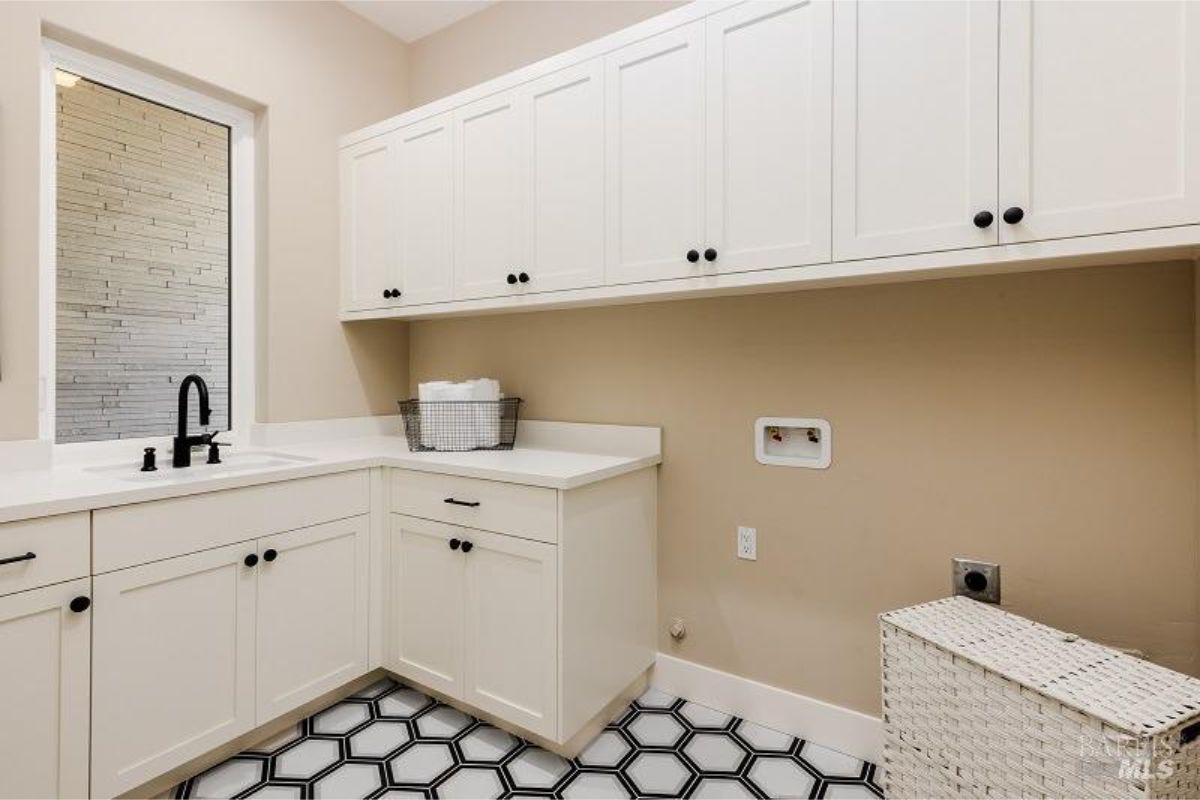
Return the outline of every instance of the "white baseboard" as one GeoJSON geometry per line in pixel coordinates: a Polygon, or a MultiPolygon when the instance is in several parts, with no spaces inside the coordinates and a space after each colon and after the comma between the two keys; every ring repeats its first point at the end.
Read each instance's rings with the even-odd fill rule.
{"type": "Polygon", "coordinates": [[[880,764],[883,736],[882,722],[879,718],[668,655],[659,652],[650,680],[652,686],[663,691],[819,744],[852,756],[880,764]]]}

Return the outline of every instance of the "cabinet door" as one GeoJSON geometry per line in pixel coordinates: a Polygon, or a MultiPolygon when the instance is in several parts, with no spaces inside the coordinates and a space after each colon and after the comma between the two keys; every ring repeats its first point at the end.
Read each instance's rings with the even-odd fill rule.
{"type": "Polygon", "coordinates": [[[704,262],[690,263],[685,256],[689,250],[703,251],[704,145],[704,23],[703,19],[610,53],[605,60],[606,106],[606,282],[627,283],[705,274],[704,262]]]}
{"type": "Polygon", "coordinates": [[[398,264],[400,297],[394,301],[401,305],[450,301],[452,284],[453,192],[452,131],[450,114],[444,114],[403,128],[396,135],[396,190],[398,197],[398,264]]]}
{"type": "Polygon", "coordinates": [[[1018,224],[1001,223],[1001,242],[1029,241],[1200,222],[1200,4],[1180,0],[1176,2],[1031,2],[1008,0],[1000,5],[1000,209],[1021,208],[1025,214],[1018,224]]]}
{"type": "Polygon", "coordinates": [[[63,798],[88,796],[88,760],[90,649],[90,612],[75,613],[68,608],[72,598],[90,596],[90,579],[81,579],[0,598],[0,682],[5,688],[0,729],[0,798],[63,798]]]}
{"type": "Polygon", "coordinates": [[[463,701],[547,737],[557,737],[558,648],[557,625],[557,548],[553,545],[465,528],[461,536],[473,546],[464,558],[466,566],[466,590],[464,616],[465,657],[463,701]]]}
{"type": "Polygon", "coordinates": [[[527,271],[524,143],[526,134],[519,92],[509,91],[477,101],[454,112],[455,223],[454,228],[454,297],[460,299],[502,295],[514,291],[506,281],[507,274],[527,271]]]}
{"type": "Polygon", "coordinates": [[[383,295],[383,291],[399,288],[396,269],[398,255],[396,234],[397,204],[394,153],[395,133],[379,136],[344,149],[339,153],[340,191],[342,306],[347,310],[373,309],[392,305],[383,295]]]}
{"type": "Polygon", "coordinates": [[[360,516],[267,537],[258,541],[257,632],[257,720],[260,725],[367,672],[368,652],[368,517],[360,516]]]}
{"type": "Polygon", "coordinates": [[[743,4],[711,16],[706,20],[707,98],[706,225],[703,250],[716,250],[715,267],[722,272],[793,266],[830,260],[830,208],[832,51],[832,9],[829,0],[769,0],[743,4]]]}
{"type": "Polygon", "coordinates": [[[837,3],[834,12],[836,58],[834,100],[834,259],[844,260],[993,245],[998,242],[997,180],[998,0],[943,2],[936,0],[863,0],[837,3]],[[978,228],[973,220],[980,211],[993,215],[989,225],[978,228]]]}
{"type": "Polygon", "coordinates": [[[460,696],[462,684],[462,619],[464,580],[464,555],[459,547],[450,548],[451,540],[461,540],[461,530],[449,525],[392,514],[388,551],[388,602],[385,616],[388,628],[387,667],[398,673],[451,696],[460,696]]]}
{"type": "Polygon", "coordinates": [[[559,290],[603,284],[604,260],[604,111],[603,60],[597,59],[578,66],[565,69],[530,83],[523,89],[528,133],[525,139],[530,222],[527,264],[523,268],[531,278],[522,291],[559,290]]]}
{"type": "Polygon", "coordinates": [[[95,797],[115,797],[255,727],[255,569],[245,565],[243,559],[256,551],[252,543],[228,546],[109,573],[94,577],[92,707],[92,726],[99,734],[93,741],[91,790],[95,797]]]}

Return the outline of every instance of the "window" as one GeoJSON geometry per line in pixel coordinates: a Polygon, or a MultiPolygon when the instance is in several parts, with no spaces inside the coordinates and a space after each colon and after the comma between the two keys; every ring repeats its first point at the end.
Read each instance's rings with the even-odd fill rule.
{"type": "MultiPolygon", "coordinates": [[[[212,415],[209,430],[245,429],[253,418],[253,115],[181,87],[45,40],[44,98],[52,113],[44,118],[43,205],[51,222],[43,231],[42,278],[50,287],[43,292],[42,437],[60,444],[168,437],[176,433],[178,388],[187,374],[198,374],[208,385],[212,415]]],[[[195,401],[189,421],[196,431],[195,401]]]]}
{"type": "Polygon", "coordinates": [[[214,429],[229,429],[230,360],[229,201],[229,128],[59,70],[57,78],[56,440],[60,443],[167,435],[174,429],[179,382],[195,372],[208,383],[214,429]]]}

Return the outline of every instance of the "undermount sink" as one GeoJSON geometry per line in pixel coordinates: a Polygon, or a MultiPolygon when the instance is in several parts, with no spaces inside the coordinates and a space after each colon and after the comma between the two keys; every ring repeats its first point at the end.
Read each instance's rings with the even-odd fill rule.
{"type": "Polygon", "coordinates": [[[207,464],[203,455],[198,451],[193,454],[192,466],[184,468],[175,468],[171,465],[169,453],[160,453],[158,470],[153,472],[140,472],[139,463],[126,462],[85,467],[85,472],[136,482],[151,482],[165,478],[178,479],[210,479],[248,471],[294,466],[312,463],[317,459],[273,451],[251,451],[240,452],[223,452],[221,464],[207,464]]]}

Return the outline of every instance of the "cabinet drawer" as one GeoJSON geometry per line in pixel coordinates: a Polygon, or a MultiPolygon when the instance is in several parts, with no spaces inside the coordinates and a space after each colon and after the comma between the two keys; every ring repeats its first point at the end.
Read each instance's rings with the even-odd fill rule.
{"type": "Polygon", "coordinates": [[[90,572],[89,516],[86,511],[72,514],[19,521],[0,525],[0,561],[12,558],[22,559],[0,564],[0,596],[54,583],[88,576],[90,572]],[[33,558],[23,558],[32,553],[33,558]]]}
{"type": "Polygon", "coordinates": [[[94,570],[97,574],[366,513],[370,510],[369,474],[363,470],[332,475],[283,481],[269,484],[99,510],[93,515],[94,570]]]}
{"type": "Polygon", "coordinates": [[[528,538],[549,543],[557,543],[557,490],[551,489],[414,471],[393,470],[391,478],[391,510],[397,513],[528,538]]]}

